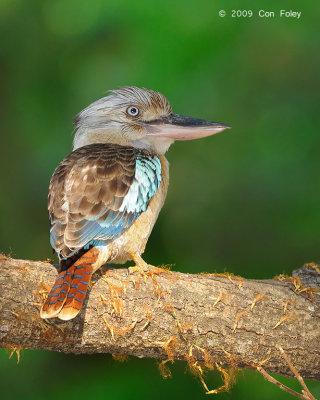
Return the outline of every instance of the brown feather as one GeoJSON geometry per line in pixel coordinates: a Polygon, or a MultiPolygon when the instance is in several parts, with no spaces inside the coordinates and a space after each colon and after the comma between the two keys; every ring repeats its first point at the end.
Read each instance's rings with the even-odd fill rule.
{"type": "Polygon", "coordinates": [[[80,230],[85,227],[88,218],[97,218],[101,220],[100,214],[106,209],[105,218],[109,210],[117,211],[121,206],[124,198],[128,192],[134,178],[137,150],[132,147],[113,144],[91,144],[77,149],[66,157],[57,168],[52,177],[49,189],[48,206],[52,228],[56,236],[54,243],[55,250],[63,257],[70,255],[70,251],[77,249],[77,241],[81,235],[80,230]]]}

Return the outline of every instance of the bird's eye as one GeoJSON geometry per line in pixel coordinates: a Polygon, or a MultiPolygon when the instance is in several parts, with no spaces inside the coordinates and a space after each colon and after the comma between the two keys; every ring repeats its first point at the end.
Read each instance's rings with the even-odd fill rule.
{"type": "Polygon", "coordinates": [[[131,106],[127,109],[127,113],[131,116],[137,116],[139,113],[139,109],[137,107],[131,106]]]}

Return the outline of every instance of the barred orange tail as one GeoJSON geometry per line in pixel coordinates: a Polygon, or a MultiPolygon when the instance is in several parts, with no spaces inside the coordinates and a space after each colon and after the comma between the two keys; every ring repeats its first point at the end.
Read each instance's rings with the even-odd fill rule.
{"type": "Polygon", "coordinates": [[[93,267],[92,265],[97,259],[99,252],[96,248],[92,248],[85,253],[72,265],[66,270],[59,273],[58,277],[41,310],[40,313],[41,318],[50,318],[57,317],[63,320],[69,320],[73,318],[78,314],[82,307],[93,271],[93,267]]]}

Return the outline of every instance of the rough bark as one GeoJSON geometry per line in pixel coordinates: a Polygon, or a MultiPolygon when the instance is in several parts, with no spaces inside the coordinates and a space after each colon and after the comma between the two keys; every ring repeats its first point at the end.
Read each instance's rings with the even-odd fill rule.
{"type": "Polygon", "coordinates": [[[266,371],[289,375],[293,375],[278,348],[282,347],[303,378],[320,379],[320,268],[313,264],[294,272],[294,276],[262,281],[245,279],[226,274],[194,275],[155,269],[148,271],[144,277],[137,271],[128,273],[126,269],[104,269],[94,277],[84,308],[74,320],[64,322],[57,319],[45,321],[39,318],[39,309],[57,274],[56,268],[51,263],[16,260],[2,256],[0,262],[0,347],[40,349],[77,353],[110,353],[162,359],[186,359],[192,368],[202,362],[209,368],[227,366],[242,368],[252,368],[262,365],[266,371]]]}

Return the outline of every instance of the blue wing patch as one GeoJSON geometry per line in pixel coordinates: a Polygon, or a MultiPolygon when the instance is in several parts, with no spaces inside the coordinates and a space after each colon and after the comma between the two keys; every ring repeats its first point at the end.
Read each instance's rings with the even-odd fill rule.
{"type": "Polygon", "coordinates": [[[142,157],[138,154],[136,162],[135,178],[127,194],[124,198],[122,205],[119,211],[131,212],[140,215],[140,213],[146,210],[149,200],[154,196],[158,189],[161,181],[161,164],[159,158],[156,156],[142,157]]]}

